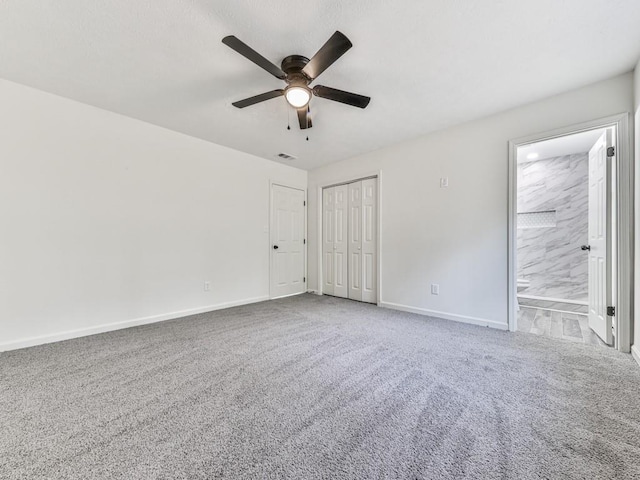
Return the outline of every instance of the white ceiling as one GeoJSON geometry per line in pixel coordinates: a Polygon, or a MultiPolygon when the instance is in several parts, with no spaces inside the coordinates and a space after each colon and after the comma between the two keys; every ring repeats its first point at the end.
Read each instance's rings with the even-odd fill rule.
{"type": "Polygon", "coordinates": [[[640,54],[640,0],[426,0],[405,1],[373,0],[232,0],[100,0],[1,0],[0,5],[0,77],[267,158],[284,151],[299,158],[285,163],[308,169],[373,150],[417,136],[631,71],[640,54]],[[313,124],[307,143],[291,110],[291,132],[286,130],[288,110],[283,97],[241,110],[232,107],[230,102],[283,86],[279,81],[221,43],[221,38],[232,33],[277,64],[288,54],[313,55],[335,30],[341,30],[355,45],[315,82],[373,97],[370,106],[364,110],[317,98],[312,99],[313,124]]]}
{"type": "Polygon", "coordinates": [[[533,160],[527,158],[528,154],[535,153],[539,155],[534,161],[586,152],[590,151],[598,139],[607,130],[604,128],[572,134],[519,147],[517,153],[517,159],[518,163],[525,163],[533,160]]]}

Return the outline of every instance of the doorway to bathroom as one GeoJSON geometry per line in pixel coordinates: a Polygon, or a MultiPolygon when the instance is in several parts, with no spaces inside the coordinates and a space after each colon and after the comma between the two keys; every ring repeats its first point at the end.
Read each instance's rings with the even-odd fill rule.
{"type": "Polygon", "coordinates": [[[512,143],[510,204],[510,280],[511,284],[510,329],[522,332],[598,346],[614,346],[624,351],[630,322],[620,321],[620,299],[626,300],[619,287],[621,261],[627,252],[620,252],[621,237],[627,234],[619,230],[625,219],[621,217],[621,190],[626,190],[625,177],[621,176],[619,143],[621,138],[617,121],[588,128],[512,143]]]}

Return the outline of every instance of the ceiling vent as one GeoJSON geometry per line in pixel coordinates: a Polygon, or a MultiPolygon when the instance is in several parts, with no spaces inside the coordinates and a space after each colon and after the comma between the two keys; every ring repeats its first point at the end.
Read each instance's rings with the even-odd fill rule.
{"type": "Polygon", "coordinates": [[[276,155],[278,156],[277,157],[287,160],[294,160],[297,158],[294,156],[290,155],[286,153],[280,153],[276,155]]]}

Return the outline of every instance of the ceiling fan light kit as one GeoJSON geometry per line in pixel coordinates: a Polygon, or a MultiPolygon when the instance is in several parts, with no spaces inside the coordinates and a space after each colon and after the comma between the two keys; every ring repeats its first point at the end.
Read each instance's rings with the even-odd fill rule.
{"type": "Polygon", "coordinates": [[[323,72],[352,47],[352,43],[341,32],[337,31],[330,38],[311,59],[300,55],[291,55],[282,60],[280,69],[271,62],[234,36],[228,36],[222,39],[223,43],[242,55],[274,76],[286,82],[287,86],[283,89],[275,90],[244,99],[233,103],[236,108],[244,108],[280,96],[284,96],[289,105],[296,109],[301,129],[312,128],[309,103],[313,95],[330,100],[361,108],[365,108],[370,103],[370,97],[360,95],[320,85],[311,88],[310,84],[323,72]]]}
{"type": "Polygon", "coordinates": [[[311,92],[307,87],[291,85],[285,89],[285,97],[287,101],[292,107],[297,108],[301,108],[307,105],[311,98],[311,92]]]}

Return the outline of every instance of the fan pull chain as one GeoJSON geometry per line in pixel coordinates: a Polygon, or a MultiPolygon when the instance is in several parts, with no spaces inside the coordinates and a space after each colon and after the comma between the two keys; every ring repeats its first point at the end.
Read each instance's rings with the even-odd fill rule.
{"type": "Polygon", "coordinates": [[[291,130],[290,125],[290,110],[287,106],[287,121],[288,125],[287,126],[287,130],[291,130]]]}

